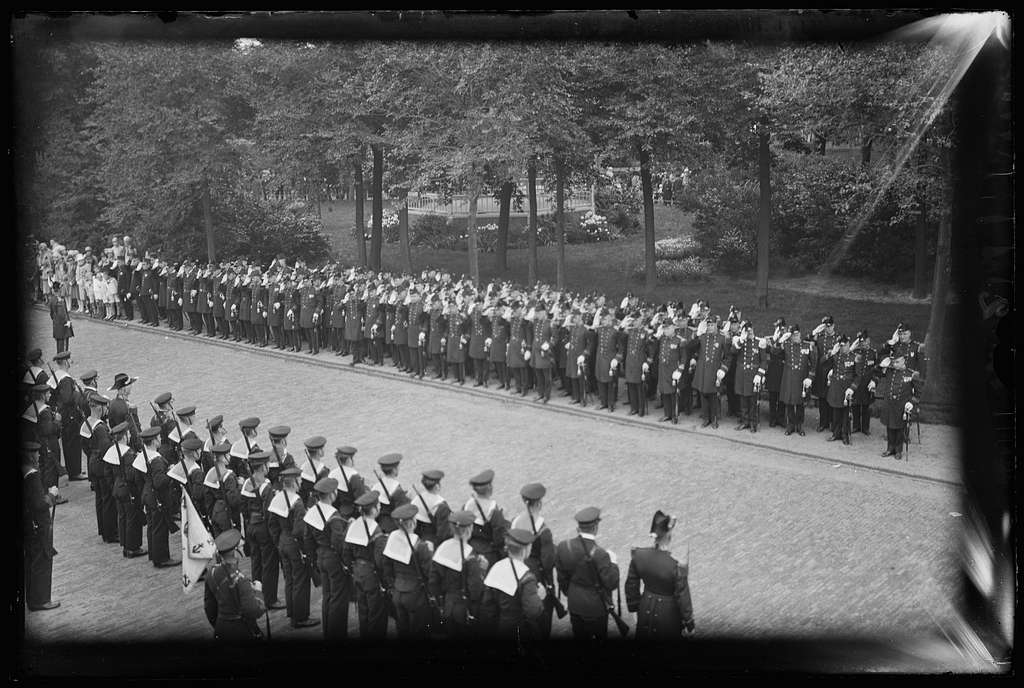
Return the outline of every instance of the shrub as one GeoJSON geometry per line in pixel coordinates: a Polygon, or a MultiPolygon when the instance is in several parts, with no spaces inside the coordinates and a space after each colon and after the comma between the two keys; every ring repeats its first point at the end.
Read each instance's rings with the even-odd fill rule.
{"type": "MultiPolygon", "coordinates": [[[[709,280],[712,272],[706,261],[695,255],[679,259],[667,259],[657,260],[655,265],[657,280],[660,284],[665,284],[689,282],[701,282],[709,280]]],[[[643,280],[646,276],[646,269],[642,263],[634,268],[633,275],[634,279],[643,280]]]]}
{"type": "Polygon", "coordinates": [[[689,257],[699,255],[701,251],[700,244],[691,236],[684,236],[659,240],[655,244],[655,255],[657,260],[678,260],[689,257]]]}
{"type": "Polygon", "coordinates": [[[617,229],[621,235],[630,235],[639,231],[640,225],[639,217],[642,203],[642,197],[639,177],[618,175],[612,178],[604,176],[599,177],[595,192],[595,204],[597,212],[606,217],[608,224],[617,229]]]}
{"type": "MultiPolygon", "coordinates": [[[[395,243],[399,241],[399,218],[397,209],[392,208],[384,211],[382,215],[382,239],[383,243],[395,243]]],[[[364,220],[366,225],[364,233],[364,239],[368,241],[372,239],[372,214],[364,220]]]]}
{"type": "Polygon", "coordinates": [[[449,248],[452,242],[454,233],[448,222],[448,217],[437,215],[420,215],[411,223],[410,232],[410,245],[434,248],[449,248]]]}
{"type": "Polygon", "coordinates": [[[613,241],[621,236],[611,231],[607,218],[588,210],[578,222],[567,222],[566,235],[566,244],[572,244],[591,243],[603,241],[613,241]]]}

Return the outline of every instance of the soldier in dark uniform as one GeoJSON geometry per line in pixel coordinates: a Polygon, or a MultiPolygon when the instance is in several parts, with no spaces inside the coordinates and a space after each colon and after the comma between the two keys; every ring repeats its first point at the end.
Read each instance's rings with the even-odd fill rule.
{"type": "Polygon", "coordinates": [[[223,415],[217,415],[207,420],[207,438],[204,443],[202,462],[205,470],[210,470],[214,464],[214,447],[224,443],[228,442],[227,433],[223,426],[223,415]]]}
{"type": "Polygon", "coordinates": [[[706,411],[706,415],[702,427],[712,426],[717,429],[720,415],[719,395],[728,367],[731,343],[726,335],[719,331],[715,318],[709,315],[698,328],[696,337],[687,348],[689,356],[697,360],[694,376],[694,387],[701,393],[706,411]]]}
{"type": "Polygon", "coordinates": [[[399,506],[411,501],[404,489],[397,480],[399,465],[403,455],[396,453],[391,453],[377,459],[383,475],[371,486],[377,491],[380,504],[379,513],[379,519],[381,528],[386,535],[392,532],[396,526],[391,516],[392,511],[399,506]]]}
{"type": "Polygon", "coordinates": [[[259,267],[253,267],[254,273],[251,281],[250,298],[250,326],[253,332],[254,341],[260,348],[266,348],[268,341],[267,325],[269,314],[268,289],[268,282],[266,276],[261,276],[259,267]]]}
{"type": "Polygon", "coordinates": [[[448,514],[452,536],[442,541],[435,550],[429,575],[429,592],[440,603],[447,633],[452,637],[468,638],[478,631],[478,619],[481,613],[480,607],[484,591],[483,583],[488,567],[486,558],[473,551],[469,541],[472,535],[474,516],[472,512],[463,510],[448,514]]]}
{"type": "Polygon", "coordinates": [[[23,477],[22,505],[23,541],[23,559],[26,603],[30,612],[59,608],[60,603],[51,599],[53,556],[57,555],[53,545],[53,537],[51,513],[56,497],[56,488],[52,487],[48,489],[43,486],[38,467],[40,444],[34,441],[27,441],[22,444],[20,466],[23,477]]]}
{"type": "Polygon", "coordinates": [[[451,510],[445,499],[440,495],[440,483],[445,474],[439,470],[429,470],[423,472],[421,478],[422,490],[414,490],[411,503],[417,508],[415,533],[423,540],[436,547],[439,543],[450,536],[448,517],[451,510]]]}
{"type": "Polygon", "coordinates": [[[557,341],[550,316],[545,304],[542,300],[536,305],[534,310],[535,314],[529,328],[531,353],[530,363],[534,372],[536,382],[537,394],[535,401],[542,401],[546,404],[550,399],[552,380],[552,369],[555,364],[555,350],[557,346],[557,341]]]}
{"type": "MultiPolygon", "coordinates": [[[[509,330],[509,324],[504,315],[505,306],[503,301],[499,300],[496,304],[490,306],[484,310],[483,314],[488,320],[487,336],[484,342],[484,350],[487,367],[493,366],[496,376],[499,382],[499,389],[510,389],[507,365],[509,330]]],[[[488,387],[486,378],[483,386],[488,387]]]]}
{"type": "MultiPolygon", "coordinates": [[[[258,443],[258,434],[257,429],[260,423],[260,417],[249,417],[239,421],[239,426],[242,437],[231,445],[229,457],[229,467],[240,481],[249,477],[251,469],[250,460],[251,454],[261,449],[258,443]]],[[[260,580],[257,576],[254,580],[260,580]]]]}
{"type": "Polygon", "coordinates": [[[214,325],[212,317],[213,300],[213,286],[212,265],[208,265],[206,269],[200,271],[197,281],[198,293],[196,307],[196,312],[200,319],[200,332],[205,331],[206,337],[214,337],[214,325]]]}
{"type": "Polygon", "coordinates": [[[430,358],[434,362],[436,370],[435,379],[447,379],[446,343],[445,333],[448,319],[443,311],[443,305],[440,298],[436,297],[429,303],[428,347],[427,351],[430,358]]]}
{"type": "Polygon", "coordinates": [[[363,361],[362,342],[362,329],[365,310],[364,304],[358,297],[355,286],[348,292],[345,303],[345,351],[353,356],[350,366],[363,361]]]}
{"type": "Polygon", "coordinates": [[[144,429],[141,434],[143,442],[141,453],[136,456],[132,468],[142,476],[143,486],[140,499],[146,510],[146,535],[149,557],[155,567],[160,568],[179,565],[180,561],[171,559],[168,541],[171,523],[170,511],[174,506],[170,492],[171,482],[167,475],[168,464],[158,451],[160,430],[160,426],[151,426],[144,429]]]}
{"type": "Polygon", "coordinates": [[[596,345],[594,359],[594,366],[600,404],[599,409],[607,409],[613,413],[616,400],[618,369],[624,357],[624,349],[621,334],[614,324],[614,317],[611,311],[603,310],[600,316],[600,325],[595,331],[596,345]]]}
{"type": "Polygon", "coordinates": [[[156,276],[157,292],[157,321],[162,318],[166,318],[170,327],[170,319],[168,315],[168,308],[170,304],[170,282],[173,274],[169,265],[166,261],[163,261],[156,276]]]}
{"type": "Polygon", "coordinates": [[[872,348],[869,334],[867,330],[860,330],[857,335],[851,349],[855,355],[855,374],[858,381],[851,404],[852,422],[852,432],[862,432],[865,436],[870,435],[870,408],[874,398],[873,388],[869,391],[868,387],[873,379],[875,370],[878,363],[877,352],[872,348]]]}
{"type": "Polygon", "coordinates": [[[489,358],[489,347],[485,345],[492,331],[490,319],[484,313],[483,299],[482,295],[478,295],[470,311],[469,318],[469,356],[471,360],[475,379],[475,387],[486,386],[490,371],[489,358]]]}
{"type": "Polygon", "coordinates": [[[785,425],[785,404],[781,403],[779,399],[784,362],[778,343],[780,339],[786,331],[785,318],[778,318],[774,323],[773,335],[769,339],[767,352],[768,358],[764,380],[764,387],[768,394],[769,406],[769,427],[785,425]]]}
{"type": "Polygon", "coordinates": [[[676,333],[676,325],[672,320],[666,319],[662,325],[662,335],[657,341],[656,355],[658,363],[657,377],[658,381],[658,391],[661,398],[664,415],[659,421],[671,421],[675,424],[679,423],[676,409],[676,404],[678,393],[678,387],[689,358],[687,349],[683,341],[676,333]]]}
{"type": "Polygon", "coordinates": [[[203,503],[203,497],[205,489],[204,482],[205,473],[200,464],[200,452],[202,448],[202,442],[191,433],[181,442],[182,460],[178,463],[172,466],[167,475],[178,483],[189,498],[204,521],[205,526],[210,529],[209,521],[203,503]]]}
{"type": "Polygon", "coordinates": [[[653,518],[650,533],[655,538],[653,546],[633,548],[625,586],[627,610],[636,613],[636,639],[641,640],[668,640],[680,638],[684,631],[692,633],[695,627],[688,581],[688,563],[682,564],[674,558],[669,549],[676,520],[658,510],[653,518]]]}
{"type": "Polygon", "coordinates": [[[302,344],[302,331],[301,327],[302,317],[302,292],[297,277],[293,276],[287,279],[284,293],[285,301],[284,305],[285,315],[283,326],[287,343],[289,344],[289,350],[296,353],[301,352],[302,344]]]}
{"type": "MultiPolygon", "coordinates": [[[[22,437],[37,441],[40,445],[39,471],[44,488],[57,487],[60,473],[60,457],[61,417],[46,405],[45,399],[51,394],[51,387],[47,384],[36,384],[29,387],[31,403],[21,416],[22,437]]],[[[65,503],[67,499],[61,497],[58,492],[56,499],[58,504],[65,503]]]]}
{"type": "Polygon", "coordinates": [[[201,279],[198,265],[188,260],[183,282],[183,291],[184,297],[183,312],[188,321],[189,329],[193,335],[198,335],[202,329],[202,322],[201,315],[198,311],[200,297],[201,279]]]}
{"type": "Polygon", "coordinates": [[[267,317],[267,324],[272,334],[275,348],[281,350],[285,349],[283,329],[283,320],[284,314],[287,309],[285,305],[285,298],[279,276],[275,276],[272,280],[268,280],[267,295],[268,312],[267,317]]]}
{"type": "MultiPolygon", "coordinates": [[[[731,350],[730,355],[727,359],[728,366],[722,384],[722,390],[726,393],[727,405],[727,415],[740,417],[740,399],[735,390],[735,382],[737,361],[731,350]]],[[[730,311],[726,323],[727,329],[725,333],[731,343],[740,333],[741,322],[739,312],[735,310],[734,306],[730,306],[730,311]]]]}
{"type": "Polygon", "coordinates": [[[572,399],[571,405],[582,405],[585,401],[585,376],[589,360],[592,356],[595,343],[595,337],[592,331],[583,324],[582,315],[578,309],[574,309],[569,316],[565,342],[567,362],[565,376],[569,380],[572,399]]]}
{"type": "Polygon", "coordinates": [[[465,372],[466,346],[469,340],[468,335],[470,323],[463,313],[459,311],[457,304],[454,300],[449,302],[445,326],[445,358],[448,366],[454,366],[455,378],[462,386],[465,382],[465,372]]]}
{"type": "Polygon", "coordinates": [[[253,329],[252,324],[254,319],[255,303],[253,295],[251,279],[248,274],[238,278],[234,296],[234,335],[235,341],[241,341],[243,335],[247,343],[253,343],[253,329]]]}
{"type": "Polygon", "coordinates": [[[301,468],[301,480],[299,494],[308,510],[312,508],[316,498],[314,494],[314,486],[320,480],[329,476],[330,468],[323,463],[324,449],[327,440],[321,436],[313,436],[304,441],[304,446],[307,459],[301,468]]]}
{"type": "Polygon", "coordinates": [[[271,444],[270,453],[270,460],[268,466],[268,476],[275,489],[279,489],[278,480],[280,472],[287,468],[295,466],[295,460],[287,450],[287,437],[290,433],[290,426],[281,425],[268,428],[268,436],[271,444]]]}
{"type": "Polygon", "coordinates": [[[783,361],[783,371],[781,380],[779,401],[786,407],[786,436],[795,432],[801,436],[805,435],[803,428],[805,400],[816,373],[816,350],[812,343],[802,342],[800,325],[794,324],[788,328],[788,332],[782,335],[775,349],[783,361]]]}
{"type": "Polygon", "coordinates": [[[812,384],[811,392],[818,400],[819,417],[818,432],[831,428],[832,422],[832,410],[827,400],[828,382],[825,367],[827,363],[827,353],[833,348],[837,336],[833,319],[829,314],[822,318],[821,322],[814,330],[809,340],[814,343],[816,352],[816,369],[812,384]]]}
{"type": "Polygon", "coordinates": [[[398,636],[402,638],[420,638],[425,636],[431,628],[431,604],[429,598],[428,577],[433,551],[432,544],[420,538],[414,533],[416,508],[413,504],[407,503],[393,509],[392,515],[398,527],[389,534],[383,552],[383,572],[386,587],[391,588],[398,636]]]}
{"type": "Polygon", "coordinates": [[[407,373],[411,371],[411,365],[408,341],[409,337],[409,330],[412,325],[410,321],[410,302],[408,294],[403,288],[395,307],[394,337],[394,343],[397,355],[396,364],[400,371],[407,373]]]}
{"type": "Polygon", "coordinates": [[[426,366],[427,339],[429,335],[429,326],[430,318],[429,314],[425,309],[420,294],[416,288],[410,288],[409,293],[407,343],[410,360],[410,374],[423,379],[426,366]]]}
{"type": "Polygon", "coordinates": [[[395,337],[395,328],[397,305],[396,303],[397,293],[393,287],[390,290],[386,291],[382,298],[382,302],[384,305],[384,325],[383,329],[384,337],[384,344],[387,357],[391,358],[393,367],[399,368],[399,356],[397,355],[395,337]]]}
{"type": "Polygon", "coordinates": [[[608,595],[619,588],[619,569],[614,555],[596,543],[596,536],[600,519],[600,510],[594,507],[588,507],[575,514],[579,536],[560,542],[556,547],[555,564],[560,590],[566,594],[573,635],[577,639],[606,639],[608,619],[607,608],[608,595]]]}
{"type": "Polygon", "coordinates": [[[508,555],[489,568],[484,583],[484,593],[482,603],[482,614],[493,627],[498,637],[514,639],[518,642],[534,642],[542,638],[539,623],[545,612],[546,589],[537,579],[536,575],[525,560],[536,538],[529,530],[513,529],[506,534],[505,547],[508,555]]]}
{"type": "Polygon", "coordinates": [[[318,620],[309,618],[310,608],[310,564],[302,549],[306,525],[304,519],[306,509],[298,495],[298,483],[301,473],[294,465],[281,471],[282,489],[274,495],[269,508],[270,515],[269,532],[277,547],[285,578],[285,600],[287,612],[293,629],[318,625],[318,620]]]}
{"type": "Polygon", "coordinates": [[[828,359],[824,368],[828,377],[827,400],[832,408],[832,434],[827,441],[842,440],[844,444],[850,444],[849,434],[847,428],[848,416],[853,395],[858,383],[855,371],[855,356],[850,350],[850,341],[848,335],[840,335],[827,355],[828,359]]]}
{"type": "Polygon", "coordinates": [[[509,525],[501,509],[492,497],[494,470],[487,469],[469,480],[470,484],[475,494],[462,506],[464,510],[472,511],[475,515],[473,537],[471,541],[474,551],[484,556],[492,565],[503,556],[504,537],[509,525]]]}
{"type": "Polygon", "coordinates": [[[332,505],[337,495],[338,482],[332,478],[324,478],[317,481],[313,488],[318,498],[304,516],[306,526],[306,551],[314,554],[319,571],[322,589],[322,622],[324,638],[331,640],[346,639],[348,634],[348,608],[354,591],[350,573],[342,559],[342,554],[348,523],[332,505]]]}
{"type": "Polygon", "coordinates": [[[168,326],[171,330],[181,331],[183,327],[182,309],[186,296],[183,291],[183,278],[180,264],[176,264],[167,272],[166,283],[166,310],[168,326]]]}
{"type": "Polygon", "coordinates": [[[71,355],[67,350],[56,355],[53,359],[58,368],[54,371],[56,387],[53,395],[56,407],[61,419],[61,444],[63,448],[64,461],[69,481],[87,480],[88,476],[82,470],[81,462],[82,452],[80,429],[83,418],[82,410],[83,398],[76,381],[70,374],[72,363],[71,355]]]}
{"type": "Polygon", "coordinates": [[[218,640],[238,642],[261,638],[257,622],[266,610],[258,590],[239,570],[237,548],[241,535],[237,529],[229,529],[215,538],[215,545],[218,551],[218,561],[209,565],[205,579],[204,608],[207,618],[214,630],[214,638],[218,640]]]}
{"type": "Polygon", "coordinates": [[[142,528],[145,519],[141,499],[141,481],[136,481],[131,467],[136,453],[127,445],[128,425],[125,421],[111,428],[113,443],[104,456],[104,462],[108,465],[109,477],[113,483],[112,492],[117,502],[117,516],[118,540],[121,544],[123,557],[130,558],[145,556],[148,552],[141,548],[143,535],[142,528]]]}
{"type": "Polygon", "coordinates": [[[358,515],[355,502],[367,489],[363,478],[354,467],[354,455],[357,451],[354,447],[343,446],[336,449],[335,456],[337,466],[330,471],[329,476],[338,480],[338,495],[334,505],[342,517],[351,520],[358,515]]]}
{"type": "Polygon", "coordinates": [[[343,551],[343,561],[352,571],[355,588],[361,639],[385,637],[389,612],[389,594],[384,584],[383,569],[383,552],[387,538],[375,520],[378,514],[378,492],[370,490],[355,500],[355,506],[360,509],[360,516],[351,523],[347,529],[343,551]]]}
{"type": "MultiPolygon", "coordinates": [[[[229,337],[234,341],[239,341],[242,328],[239,319],[239,309],[242,297],[242,292],[248,290],[245,279],[240,275],[236,277],[229,273],[229,277],[225,286],[225,301],[224,305],[226,325],[225,335],[229,337]]],[[[246,295],[248,304],[248,293],[246,295]]]]}
{"type": "Polygon", "coordinates": [[[215,537],[224,531],[240,525],[241,498],[238,479],[229,467],[230,443],[223,441],[213,447],[213,465],[207,472],[204,479],[203,508],[209,519],[212,530],[211,535],[215,537]]]}
{"type": "Polygon", "coordinates": [[[339,356],[345,354],[345,304],[348,292],[345,282],[341,278],[340,273],[336,272],[327,283],[331,291],[330,323],[331,331],[330,345],[332,352],[339,356]]]}
{"type": "Polygon", "coordinates": [[[365,315],[363,327],[363,341],[367,356],[374,365],[383,365],[383,353],[382,348],[385,323],[384,305],[381,300],[375,283],[371,282],[369,286],[369,292],[366,299],[365,315]]]}
{"type": "Polygon", "coordinates": [[[733,345],[732,350],[735,363],[734,388],[736,395],[740,397],[741,407],[740,419],[735,430],[750,429],[752,433],[757,431],[759,408],[758,399],[764,380],[767,362],[767,341],[754,337],[753,326],[748,320],[741,324],[741,334],[732,340],[733,345]]]}
{"type": "Polygon", "coordinates": [[[528,390],[527,366],[532,355],[529,344],[531,333],[530,323],[524,319],[521,302],[515,300],[512,304],[512,314],[509,322],[510,328],[508,347],[508,365],[516,384],[515,392],[525,397],[528,390]]]}
{"type": "Polygon", "coordinates": [[[110,431],[105,419],[108,400],[97,392],[89,396],[90,416],[83,421],[80,431],[83,437],[83,444],[87,451],[87,462],[88,472],[95,498],[98,533],[105,543],[117,542],[117,512],[116,503],[111,492],[112,488],[104,478],[103,457],[111,445],[110,431]]]}
{"type": "Polygon", "coordinates": [[[252,579],[261,582],[262,596],[267,609],[283,609],[286,605],[280,604],[277,598],[280,563],[278,552],[269,532],[269,507],[274,495],[274,490],[267,476],[267,466],[271,453],[264,451],[254,451],[249,457],[251,476],[244,482],[241,491],[243,519],[245,531],[245,545],[251,560],[251,569],[252,579]]]}
{"type": "Polygon", "coordinates": [[[214,333],[220,339],[229,339],[229,327],[226,318],[226,304],[228,297],[228,281],[234,278],[223,266],[214,273],[212,278],[213,302],[211,309],[211,316],[214,322],[214,333]]]}
{"type": "Polygon", "coordinates": [[[309,353],[315,355],[319,353],[319,327],[324,308],[320,297],[318,285],[305,278],[300,285],[300,325],[309,343],[309,353]]]}
{"type": "Polygon", "coordinates": [[[874,392],[876,398],[883,399],[888,398],[888,386],[892,377],[891,370],[891,364],[895,357],[901,355],[905,357],[905,366],[912,374],[917,372],[916,383],[918,393],[923,393],[927,370],[927,361],[923,344],[912,339],[912,330],[901,321],[892,336],[883,346],[879,355],[883,358],[879,364],[879,372],[878,385],[874,392]]]}
{"type": "Polygon", "coordinates": [[[891,369],[888,373],[888,383],[885,389],[885,395],[880,406],[880,421],[887,430],[887,449],[881,456],[892,456],[896,461],[902,458],[905,440],[906,424],[913,418],[918,406],[920,397],[919,378],[921,373],[913,371],[906,366],[906,354],[897,354],[891,361],[891,369]]]}
{"type": "Polygon", "coordinates": [[[552,533],[540,513],[543,505],[542,500],[546,493],[546,488],[540,483],[532,483],[524,486],[520,493],[527,511],[513,519],[509,530],[523,530],[532,535],[533,539],[529,546],[524,560],[536,579],[546,591],[543,596],[543,610],[536,622],[539,637],[543,640],[549,639],[551,633],[552,615],[555,604],[554,576],[555,548],[552,533]]]}

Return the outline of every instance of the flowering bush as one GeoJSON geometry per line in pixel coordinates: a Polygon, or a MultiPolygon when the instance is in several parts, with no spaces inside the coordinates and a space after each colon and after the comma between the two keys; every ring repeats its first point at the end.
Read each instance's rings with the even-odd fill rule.
{"type": "Polygon", "coordinates": [[[699,255],[701,251],[701,247],[698,241],[691,236],[683,236],[659,240],[655,244],[655,256],[657,260],[678,260],[693,256],[699,255]]]}
{"type": "Polygon", "coordinates": [[[571,244],[584,243],[590,243],[602,241],[611,241],[617,239],[620,235],[611,231],[607,218],[592,211],[588,211],[580,220],[578,226],[567,227],[566,242],[571,244]]]}
{"type": "Polygon", "coordinates": [[[639,217],[642,201],[641,185],[637,175],[616,175],[612,177],[600,176],[595,191],[595,203],[597,211],[604,215],[609,225],[618,229],[621,234],[628,235],[639,231],[640,225],[639,217]]]}
{"type": "MultiPolygon", "coordinates": [[[[655,265],[657,281],[661,284],[708,281],[711,274],[711,269],[707,262],[697,256],[690,256],[682,259],[663,259],[657,260],[655,265]]],[[[646,275],[644,264],[640,263],[634,270],[633,275],[634,279],[644,279],[646,275]]]]}
{"type": "MultiPolygon", "coordinates": [[[[385,243],[394,243],[399,241],[399,217],[397,209],[392,208],[384,211],[382,217],[382,241],[385,243]]],[[[369,241],[372,237],[372,213],[365,221],[364,239],[369,241]]]]}

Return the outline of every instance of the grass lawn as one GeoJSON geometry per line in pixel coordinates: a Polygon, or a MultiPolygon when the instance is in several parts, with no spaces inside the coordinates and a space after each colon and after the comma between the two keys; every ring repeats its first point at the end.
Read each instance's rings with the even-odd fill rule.
{"type": "MultiPolygon", "coordinates": [[[[808,333],[827,312],[834,317],[839,331],[853,336],[858,330],[868,329],[876,349],[890,336],[897,322],[904,321],[914,328],[916,339],[923,340],[930,314],[930,301],[915,301],[911,299],[865,297],[865,294],[888,292],[885,285],[872,284],[869,280],[825,279],[822,286],[808,288],[809,279],[792,280],[794,287],[786,288],[790,280],[770,281],[767,312],[760,312],[755,309],[754,274],[734,276],[716,275],[705,281],[688,284],[658,285],[652,297],[658,301],[682,301],[688,306],[699,297],[709,301],[713,312],[724,315],[733,304],[752,322],[758,335],[768,332],[775,318],[781,316],[790,324],[799,323],[808,333]]],[[[636,235],[615,242],[566,246],[566,284],[571,290],[602,293],[617,301],[628,292],[643,293],[643,280],[633,275],[644,263],[643,235],[636,235]]],[[[323,216],[325,227],[341,261],[355,263],[357,254],[351,231],[354,214],[353,203],[334,203],[332,213],[325,204],[323,216]]],[[[412,248],[413,270],[436,268],[459,274],[469,271],[466,252],[412,248]]],[[[494,253],[480,253],[479,258],[480,279],[504,278],[525,283],[527,276],[527,250],[514,248],[508,252],[508,271],[499,271],[494,253]]],[[[692,229],[689,217],[676,209],[658,205],[655,219],[659,239],[689,233],[692,229]]],[[[950,381],[931,374],[924,400],[933,404],[948,405],[954,396],[950,381]]],[[[538,278],[543,282],[555,283],[557,246],[538,247],[538,278]]],[[[384,244],[382,258],[385,270],[401,270],[399,244],[384,244]]],[[[371,205],[367,202],[366,215],[368,220],[371,205]]]]}

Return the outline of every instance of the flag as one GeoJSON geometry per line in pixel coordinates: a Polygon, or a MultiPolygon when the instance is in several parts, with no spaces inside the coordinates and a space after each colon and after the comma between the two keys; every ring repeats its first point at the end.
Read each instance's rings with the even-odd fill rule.
{"type": "Polygon", "coordinates": [[[182,576],[183,592],[187,592],[193,588],[207,565],[216,556],[216,550],[213,539],[203,523],[187,491],[183,490],[182,495],[181,510],[182,576]]]}

